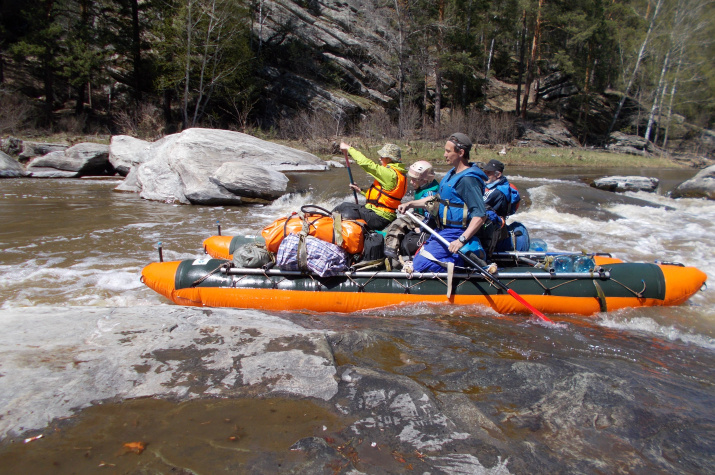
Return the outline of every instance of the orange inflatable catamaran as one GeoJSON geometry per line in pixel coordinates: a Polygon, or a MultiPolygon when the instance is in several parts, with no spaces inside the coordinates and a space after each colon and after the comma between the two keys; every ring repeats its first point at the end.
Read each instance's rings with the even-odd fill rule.
{"type": "MultiPolygon", "coordinates": [[[[395,305],[426,303],[450,305],[485,305],[502,314],[529,314],[530,310],[479,273],[463,271],[450,275],[446,273],[411,273],[384,271],[356,271],[325,278],[294,271],[236,268],[230,262],[232,236],[213,236],[204,242],[205,249],[213,258],[151,263],[142,270],[142,280],[147,286],[178,304],[196,306],[248,308],[268,310],[331,312],[347,313],[395,305]]],[[[521,261],[536,261],[546,253],[514,253],[502,253],[497,277],[509,290],[517,293],[533,307],[546,314],[576,314],[587,315],[631,307],[672,306],[684,303],[705,285],[706,274],[696,268],[673,263],[626,263],[605,255],[593,255],[595,267],[587,272],[556,272],[551,269],[520,265],[521,261]]]]}

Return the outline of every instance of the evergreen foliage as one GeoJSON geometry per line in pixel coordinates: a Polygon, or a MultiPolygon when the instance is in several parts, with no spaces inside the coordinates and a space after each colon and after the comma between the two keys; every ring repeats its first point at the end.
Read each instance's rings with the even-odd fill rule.
{"type": "MultiPolygon", "coordinates": [[[[575,88],[568,103],[581,143],[592,143],[605,136],[608,127],[593,115],[593,109],[614,107],[624,93],[643,104],[643,117],[635,123],[616,125],[664,143],[679,114],[701,127],[715,126],[715,9],[713,0],[369,0],[363,3],[371,14],[356,12],[354,19],[369,27],[371,15],[378,14],[388,18],[391,30],[374,31],[390,53],[384,60],[396,81],[392,91],[380,91],[394,99],[386,111],[402,138],[417,129],[438,131],[445,114],[483,112],[489,103],[491,80],[519,85],[511,109],[524,117],[537,108],[543,82],[557,72],[575,88]]],[[[268,123],[270,102],[264,91],[266,75],[258,73],[267,67],[279,67],[352,95],[363,94],[342,68],[291,36],[291,24],[284,25],[284,40],[268,44],[255,36],[268,6],[261,0],[5,0],[0,7],[0,79],[2,86],[41,103],[44,112],[37,125],[53,128],[64,113],[91,117],[86,123],[115,133],[150,114],[169,131],[200,125],[245,128],[250,124],[268,123]]],[[[319,1],[293,2],[318,19],[326,8],[319,1]]],[[[352,61],[365,60],[365,53],[357,51],[352,61]]],[[[285,0],[270,3],[293,3],[285,0]]]]}

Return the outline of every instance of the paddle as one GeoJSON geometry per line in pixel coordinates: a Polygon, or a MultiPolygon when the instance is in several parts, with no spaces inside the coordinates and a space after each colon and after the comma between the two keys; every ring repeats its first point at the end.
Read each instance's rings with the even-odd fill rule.
{"type": "MultiPolygon", "coordinates": [[[[546,322],[553,323],[553,321],[551,320],[521,297],[520,295],[513,290],[509,288],[494,276],[486,271],[483,267],[479,266],[476,262],[460,251],[457,253],[467,262],[476,268],[489,282],[504,290],[533,313],[537,317],[546,322]]],[[[449,242],[411,212],[407,210],[406,215],[408,216],[443,244],[447,249],[449,246],[449,242]]]]}
{"type": "MultiPolygon", "coordinates": [[[[348,157],[348,152],[347,150],[343,150],[347,168],[351,185],[354,185],[354,182],[353,177],[351,172],[350,163],[348,157]]],[[[354,197],[356,204],[359,204],[358,199],[358,197],[356,192],[353,188],[353,191],[354,197]]]]}

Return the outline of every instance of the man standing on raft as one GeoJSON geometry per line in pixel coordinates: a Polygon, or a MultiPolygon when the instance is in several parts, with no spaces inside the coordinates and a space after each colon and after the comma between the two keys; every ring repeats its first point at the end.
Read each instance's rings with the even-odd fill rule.
{"type": "Polygon", "coordinates": [[[378,152],[382,164],[377,164],[346,143],[341,142],[340,149],[348,152],[358,165],[375,180],[367,191],[363,192],[360,187],[351,183],[350,188],[365,195],[367,201],[363,206],[347,202],[339,204],[333,211],[339,212],[345,219],[363,219],[367,223],[367,227],[373,230],[381,230],[387,226],[396,219],[396,210],[407,190],[406,170],[401,161],[401,149],[395,144],[385,144],[378,152]]]}
{"type": "MultiPolygon", "coordinates": [[[[472,145],[471,139],[462,133],[455,133],[450,136],[445,145],[444,157],[446,162],[453,167],[440,182],[439,195],[438,233],[450,243],[448,249],[433,236],[428,239],[414,260],[413,269],[417,272],[431,271],[442,272],[451,262],[456,266],[464,266],[462,258],[457,253],[460,249],[463,253],[472,252],[483,259],[485,254],[477,234],[485,224],[490,223],[486,216],[486,210],[483,197],[485,184],[487,177],[477,165],[469,162],[469,155],[472,145]]],[[[413,208],[424,207],[434,196],[399,204],[398,212],[403,213],[413,208]]]]}

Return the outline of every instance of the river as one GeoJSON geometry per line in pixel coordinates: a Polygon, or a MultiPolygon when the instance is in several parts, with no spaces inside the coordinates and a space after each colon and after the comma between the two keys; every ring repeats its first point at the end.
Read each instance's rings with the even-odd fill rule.
{"type": "MultiPolygon", "coordinates": [[[[141,267],[158,259],[157,245],[161,242],[165,261],[203,257],[202,240],[215,233],[219,224],[224,235],[257,236],[264,225],[307,203],[329,208],[348,198],[345,169],[319,173],[292,175],[292,193],[268,205],[249,205],[237,207],[204,207],[147,201],[134,194],[113,192],[120,180],[12,179],[0,180],[0,313],[44,307],[133,308],[168,308],[174,305],[139,282],[141,267]]],[[[654,427],[648,418],[631,420],[631,431],[643,433],[640,447],[612,438],[595,439],[576,430],[560,436],[572,444],[570,466],[598,451],[605,458],[603,471],[704,473],[713,469],[715,446],[714,431],[715,291],[706,288],[680,307],[632,309],[587,317],[556,316],[566,327],[551,331],[524,321],[523,317],[502,317],[487,309],[421,308],[388,309],[352,316],[295,314],[281,316],[303,326],[331,330],[383,327],[386,332],[440,331],[467,338],[491,350],[495,368],[518,354],[548,353],[560,361],[567,359],[591,371],[615,374],[622,370],[637,385],[658,387],[658,402],[635,394],[627,403],[631,409],[641,404],[662,405],[670,421],[654,427]],[[655,459],[669,461],[661,466],[641,451],[660,450],[655,459]],[[636,457],[647,462],[629,466],[623,459],[636,457]]],[[[526,197],[514,219],[526,224],[532,238],[547,241],[550,251],[574,251],[607,252],[625,261],[670,261],[698,267],[707,274],[711,288],[715,279],[715,202],[699,199],[671,199],[666,194],[677,184],[695,175],[695,170],[649,170],[533,169],[511,168],[506,173],[526,197]],[[611,194],[588,187],[586,180],[606,175],[640,175],[657,177],[662,181],[658,193],[611,194]]],[[[450,371],[435,359],[424,357],[415,342],[410,351],[421,354],[429,371],[450,371]]],[[[534,468],[533,473],[570,471],[561,461],[534,468]]],[[[393,366],[389,350],[372,361],[386,371],[393,366]]],[[[547,424],[556,424],[570,408],[554,406],[547,424]]],[[[510,437],[523,441],[526,424],[514,429],[510,437]]],[[[527,473],[517,462],[502,473],[527,473]]],[[[354,169],[356,182],[368,184],[367,177],[354,169]]],[[[575,472],[591,472],[596,465],[585,465],[575,472]]],[[[205,465],[194,472],[211,473],[210,465],[205,465]]],[[[518,399],[505,398],[503,404],[519,404],[518,399]]],[[[414,378],[431,387],[424,377],[414,378]]]]}

